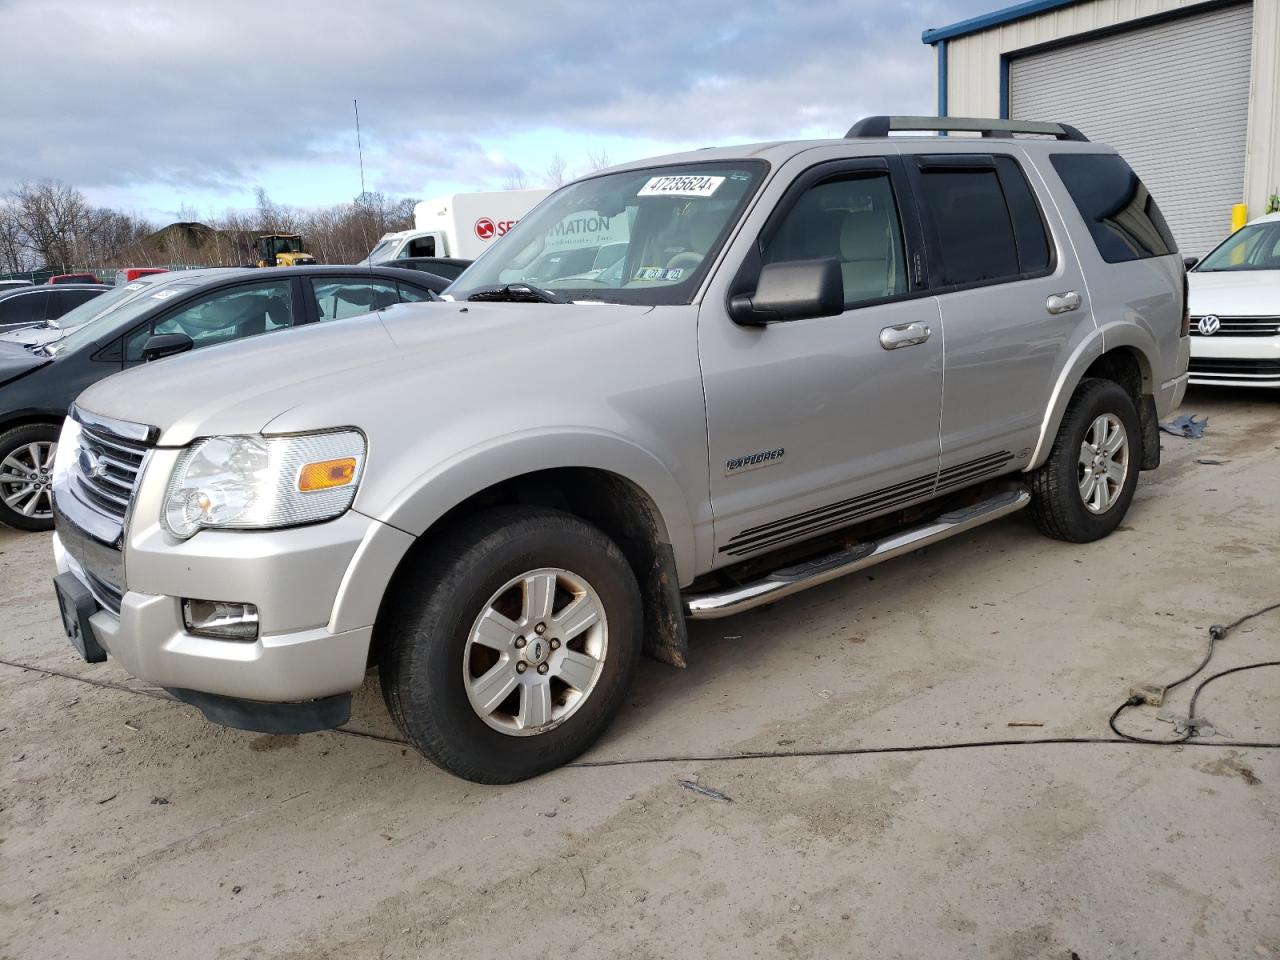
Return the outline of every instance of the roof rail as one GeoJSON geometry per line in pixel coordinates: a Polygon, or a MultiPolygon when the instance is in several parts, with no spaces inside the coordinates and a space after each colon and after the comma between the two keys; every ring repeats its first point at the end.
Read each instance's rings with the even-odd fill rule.
{"type": "Polygon", "coordinates": [[[846,138],[866,138],[887,137],[891,131],[956,131],[981,133],[985,137],[1010,137],[1016,134],[1032,134],[1052,136],[1060,140],[1088,142],[1088,138],[1073,126],[1054,122],[956,117],[896,116],[871,116],[860,120],[852,126],[846,134],[846,138]]]}

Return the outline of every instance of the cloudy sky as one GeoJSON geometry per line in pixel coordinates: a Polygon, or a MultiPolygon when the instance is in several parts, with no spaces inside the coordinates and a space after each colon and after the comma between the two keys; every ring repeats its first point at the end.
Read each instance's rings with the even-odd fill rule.
{"type": "Polygon", "coordinates": [[[517,167],[537,186],[555,155],[563,156],[572,176],[602,152],[615,162],[697,146],[790,137],[841,135],[854,119],[869,113],[933,113],[936,63],[920,32],[1002,6],[991,0],[799,0],[793,3],[683,0],[679,3],[491,0],[416,2],[325,0],[137,3],[117,0],[0,0],[0,73],[4,91],[0,135],[0,192],[26,180],[53,177],[77,186],[93,200],[164,221],[184,205],[200,213],[252,206],[253,189],[261,184],[277,202],[316,207],[349,200],[361,189],[351,100],[359,99],[367,186],[394,196],[427,197],[456,190],[503,188],[517,167]]]}

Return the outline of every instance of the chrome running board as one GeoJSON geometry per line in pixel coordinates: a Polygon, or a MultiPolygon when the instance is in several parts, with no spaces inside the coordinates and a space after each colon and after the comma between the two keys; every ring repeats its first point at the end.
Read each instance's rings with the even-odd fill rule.
{"type": "Polygon", "coordinates": [[[684,598],[686,616],[692,619],[715,619],[729,616],[769,603],[959,534],[1022,509],[1030,503],[1030,493],[1024,489],[1001,492],[972,506],[947,512],[926,523],[816,559],[781,568],[756,581],[720,592],[688,594],[684,598]]]}

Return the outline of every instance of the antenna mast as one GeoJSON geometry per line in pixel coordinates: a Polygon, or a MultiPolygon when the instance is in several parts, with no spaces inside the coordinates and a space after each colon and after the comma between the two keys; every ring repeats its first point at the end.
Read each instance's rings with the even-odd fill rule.
{"type": "Polygon", "coordinates": [[[363,200],[367,193],[365,186],[365,181],[363,165],[362,143],[358,110],[358,100],[353,99],[353,107],[355,115],[355,120],[357,136],[361,189],[361,196],[363,200]]]}

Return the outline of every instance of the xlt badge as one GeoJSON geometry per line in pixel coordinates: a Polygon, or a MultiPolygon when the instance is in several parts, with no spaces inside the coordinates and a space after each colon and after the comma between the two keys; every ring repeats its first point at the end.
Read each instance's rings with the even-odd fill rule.
{"type": "Polygon", "coordinates": [[[725,464],[725,475],[729,476],[777,463],[783,460],[785,456],[785,449],[780,447],[775,449],[728,459],[725,464]]]}

